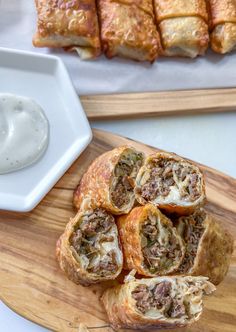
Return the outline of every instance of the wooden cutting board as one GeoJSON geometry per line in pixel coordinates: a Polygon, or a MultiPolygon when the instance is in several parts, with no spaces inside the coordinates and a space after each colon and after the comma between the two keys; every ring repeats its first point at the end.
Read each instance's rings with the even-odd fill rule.
{"type": "MultiPolygon", "coordinates": [[[[90,331],[113,332],[108,323],[107,318],[99,299],[102,292],[109,284],[97,285],[87,288],[74,284],[66,278],[59,268],[55,259],[55,245],[58,238],[62,233],[67,222],[74,214],[72,206],[72,193],[80,178],[91,162],[100,154],[119,145],[130,144],[148,153],[155,151],[155,149],[133,141],[105,132],[94,130],[94,137],[92,142],[86,150],[38,206],[31,213],[22,213],[0,212],[0,298],[14,311],[32,321],[54,331],[72,332],[79,331],[80,323],[86,324],[90,331]]],[[[225,280],[217,289],[214,295],[205,298],[205,309],[200,321],[188,328],[177,330],[189,332],[230,332],[235,331],[236,321],[236,258],[234,254],[229,272],[225,280]]],[[[222,220],[226,228],[236,237],[236,180],[202,165],[206,178],[206,185],[208,201],[207,209],[222,220]]]]}
{"type": "Polygon", "coordinates": [[[175,115],[181,115],[207,113],[225,112],[236,111],[236,88],[227,88],[223,89],[214,89],[192,90],[168,91],[144,93],[131,93],[119,94],[101,95],[81,96],[81,101],[88,117],[91,120],[106,120],[130,118],[175,115]]]}

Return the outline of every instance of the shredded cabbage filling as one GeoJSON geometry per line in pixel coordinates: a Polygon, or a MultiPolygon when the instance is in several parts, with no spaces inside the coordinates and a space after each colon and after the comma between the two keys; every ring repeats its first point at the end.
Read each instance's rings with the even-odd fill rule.
{"type": "Polygon", "coordinates": [[[178,240],[170,228],[166,225],[161,223],[158,217],[150,215],[148,219],[144,222],[141,229],[142,247],[142,251],[144,258],[144,265],[148,268],[151,273],[169,271],[181,257],[182,254],[180,244],[178,240]]]}
{"type": "Polygon", "coordinates": [[[111,197],[114,205],[120,208],[129,204],[132,196],[133,196],[134,181],[137,175],[139,169],[142,165],[143,157],[142,153],[130,153],[122,156],[115,168],[114,174],[115,176],[115,182],[112,189],[111,193],[111,197]]]}
{"type": "Polygon", "coordinates": [[[70,239],[70,241],[72,248],[77,260],[79,260],[89,273],[95,273],[101,276],[114,273],[117,271],[118,267],[115,242],[117,235],[114,231],[115,222],[114,217],[102,209],[96,209],[84,214],[81,221],[78,226],[74,231],[70,239]]]}

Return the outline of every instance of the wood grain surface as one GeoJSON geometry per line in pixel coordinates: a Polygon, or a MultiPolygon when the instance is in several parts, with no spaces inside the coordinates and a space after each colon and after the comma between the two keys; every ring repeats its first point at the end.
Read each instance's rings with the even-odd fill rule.
{"type": "MultiPolygon", "coordinates": [[[[86,325],[90,331],[113,332],[107,321],[106,315],[99,299],[104,289],[111,284],[106,283],[87,288],[75,285],[65,277],[59,268],[55,258],[55,244],[69,219],[75,212],[72,207],[72,193],[82,174],[93,160],[103,152],[123,144],[130,144],[147,153],[153,152],[154,148],[105,132],[94,130],[94,137],[92,142],[80,157],[37,207],[31,213],[16,213],[0,211],[0,298],[17,313],[53,331],[73,332],[78,331],[81,323],[86,325]]],[[[200,321],[185,329],[177,329],[177,331],[194,332],[234,332],[236,325],[236,258],[234,253],[229,273],[224,281],[213,295],[205,298],[205,309],[200,321]]],[[[205,166],[201,166],[205,174],[208,201],[207,209],[220,219],[226,228],[236,237],[236,180],[205,166]]]]}
{"type": "Polygon", "coordinates": [[[232,88],[230,89],[215,89],[193,90],[159,92],[141,93],[119,94],[101,95],[81,96],[81,101],[89,119],[95,120],[131,118],[156,116],[177,115],[195,114],[217,112],[225,112],[236,111],[236,88],[232,88]]]}

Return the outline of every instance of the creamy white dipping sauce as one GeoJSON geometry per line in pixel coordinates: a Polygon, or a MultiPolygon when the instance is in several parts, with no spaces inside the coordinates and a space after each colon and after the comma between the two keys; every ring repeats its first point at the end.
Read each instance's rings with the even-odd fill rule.
{"type": "Polygon", "coordinates": [[[35,163],[45,152],[48,146],[49,134],[49,123],[42,109],[34,100],[24,97],[18,96],[11,94],[0,94],[0,174],[3,174],[15,171],[35,163]]]}

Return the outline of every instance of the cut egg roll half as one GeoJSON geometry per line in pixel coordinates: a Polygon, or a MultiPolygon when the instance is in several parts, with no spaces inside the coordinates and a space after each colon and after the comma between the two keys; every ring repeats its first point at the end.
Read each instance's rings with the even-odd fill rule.
{"type": "Polygon", "coordinates": [[[114,329],[125,328],[140,329],[144,330],[150,328],[161,329],[183,327],[191,324],[199,319],[203,309],[203,295],[212,293],[215,289],[214,285],[210,283],[206,277],[174,277],[157,277],[153,278],[132,280],[122,285],[106,290],[102,297],[103,302],[110,322],[114,329]]]}
{"type": "Polygon", "coordinates": [[[179,218],[176,227],[186,246],[186,250],[184,258],[179,268],[179,273],[181,274],[198,276],[203,275],[208,277],[210,281],[216,285],[220,283],[224,278],[229,268],[230,260],[233,250],[233,237],[223,228],[219,222],[215,221],[212,216],[202,209],[201,209],[192,215],[179,218]]]}
{"type": "Polygon", "coordinates": [[[117,227],[113,216],[103,209],[99,208],[95,208],[93,209],[85,210],[78,212],[76,216],[68,223],[64,232],[58,241],[56,249],[57,258],[60,266],[70,280],[77,284],[80,284],[86,286],[106,280],[111,280],[116,278],[121,272],[123,265],[123,257],[119,241],[117,227]]]}
{"type": "Polygon", "coordinates": [[[138,202],[143,205],[147,204],[148,202],[154,204],[168,213],[173,213],[181,215],[187,215],[193,213],[196,208],[204,204],[205,198],[205,187],[203,175],[198,167],[192,163],[174,154],[170,153],[159,152],[147,157],[137,176],[135,186],[135,194],[138,202]]]}
{"type": "Polygon", "coordinates": [[[94,161],[83,176],[77,188],[74,193],[74,205],[79,209],[85,198],[89,197],[94,201],[98,207],[102,207],[114,214],[122,214],[127,213],[132,209],[135,200],[134,187],[135,180],[138,172],[143,163],[143,154],[131,147],[123,146],[122,147],[116,148],[101,155],[97,158],[94,161]]]}
{"type": "Polygon", "coordinates": [[[134,208],[128,215],[120,216],[118,219],[118,228],[124,255],[125,267],[130,270],[135,270],[140,274],[146,276],[153,276],[170,274],[177,270],[183,259],[185,252],[185,248],[182,240],[172,223],[167,217],[162,214],[158,208],[151,204],[147,204],[147,205],[134,208]]]}

